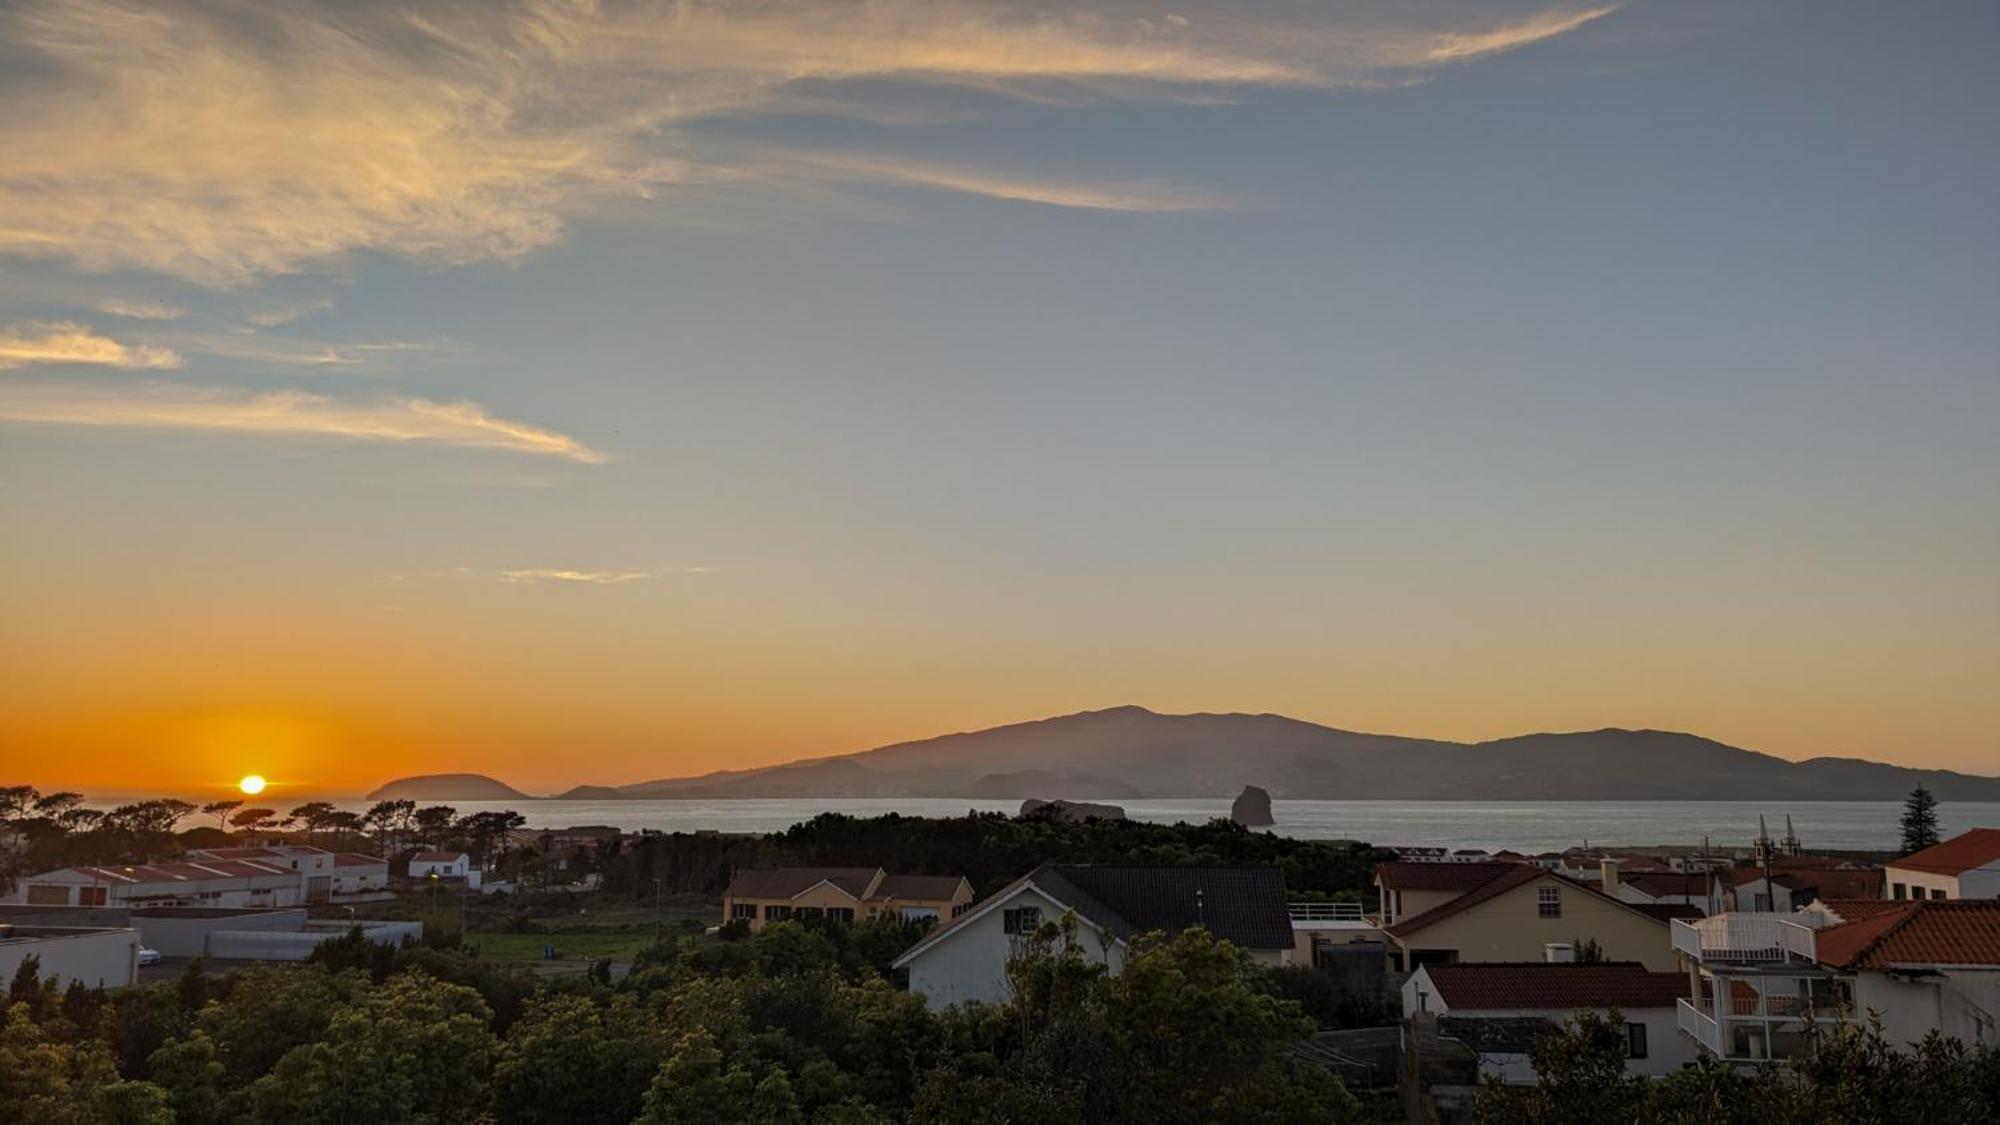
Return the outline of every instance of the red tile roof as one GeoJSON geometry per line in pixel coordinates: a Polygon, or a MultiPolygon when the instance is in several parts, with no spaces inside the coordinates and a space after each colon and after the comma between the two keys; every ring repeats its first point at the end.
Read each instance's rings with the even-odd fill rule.
{"type": "Polygon", "coordinates": [[[1688,995],[1689,981],[1685,973],[1651,972],[1635,961],[1591,964],[1529,962],[1525,963],[1461,963],[1424,966],[1425,971],[1445,1005],[1454,1011],[1507,1010],[1563,1011],[1612,1008],[1630,1009],[1670,1007],[1688,995]]]}
{"type": "Polygon", "coordinates": [[[1890,862],[1889,866],[1938,874],[1955,875],[1990,864],[2000,859],[2000,828],[1976,828],[1951,839],[1890,862]]]}
{"type": "Polygon", "coordinates": [[[1522,864],[1501,862],[1467,863],[1387,862],[1376,867],[1376,878],[1384,888],[1394,890],[1470,892],[1501,876],[1521,869],[1522,864]]]}
{"type": "Polygon", "coordinates": [[[1898,966],[1969,965],[2000,967],[2000,900],[1929,901],[1901,904],[1901,909],[1820,930],[1816,935],[1816,954],[1822,963],[1845,969],[1887,970],[1898,966]]]}
{"type": "Polygon", "coordinates": [[[1814,904],[1836,917],[1842,922],[1853,922],[1885,913],[1900,911],[1910,904],[1904,901],[1891,901],[1879,899],[1823,899],[1814,904]]]}

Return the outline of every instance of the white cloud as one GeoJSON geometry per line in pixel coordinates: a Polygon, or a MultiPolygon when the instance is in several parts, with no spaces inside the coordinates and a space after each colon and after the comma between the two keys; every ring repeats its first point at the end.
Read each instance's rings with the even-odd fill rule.
{"type": "Polygon", "coordinates": [[[909,185],[1068,208],[1138,212],[1173,212],[1226,207],[1222,199],[1160,185],[1098,185],[1057,181],[1017,174],[890,158],[820,154],[790,156],[788,160],[831,176],[870,182],[909,185]]]}
{"type": "Polygon", "coordinates": [[[106,298],[98,303],[97,309],[104,314],[128,319],[169,320],[179,319],[188,315],[187,310],[180,306],[163,300],[139,301],[117,298],[106,298]]]}
{"type": "Polygon", "coordinates": [[[657,572],[643,571],[629,572],[591,571],[557,568],[530,568],[501,571],[499,577],[502,582],[517,583],[555,582],[596,585],[616,585],[658,577],[657,572]]]}
{"type": "Polygon", "coordinates": [[[26,325],[0,331],[0,370],[33,365],[91,365],[130,369],[178,368],[183,360],[170,349],[145,345],[129,345],[97,333],[87,325],[71,322],[57,322],[26,325]]]}
{"type": "MultiPolygon", "coordinates": [[[[57,259],[88,269],[140,268],[227,286],[314,267],[365,250],[443,263],[513,259],[558,239],[570,215],[610,195],[651,196],[728,173],[707,160],[685,125],[782,107],[803,81],[837,101],[843,83],[951,84],[1072,104],[1096,97],[1210,97],[1242,86],[1341,87],[1414,81],[1442,66],[1562,36],[1609,10],[1561,4],[1533,7],[1455,0],[1420,5],[1363,0],[1334,12],[1311,6],[1275,8],[1200,0],[1163,19],[1150,1],[1107,0],[1088,6],[1025,0],[440,0],[420,6],[315,0],[278,4],[181,0],[28,0],[0,12],[0,40],[25,61],[0,86],[0,253],[57,259]]],[[[900,181],[1062,206],[1175,209],[1182,197],[1163,189],[1044,183],[1029,174],[913,166],[893,167],[900,181]]],[[[778,163],[780,175],[812,175],[813,168],[778,163]]],[[[851,180],[856,173],[821,166],[818,173],[851,180]]]]}
{"type": "Polygon", "coordinates": [[[209,431],[257,435],[288,435],[377,442],[411,442],[497,449],[599,464],[605,456],[562,433],[492,416],[478,404],[388,397],[358,403],[297,391],[255,393],[155,384],[141,388],[111,390],[60,386],[0,385],[0,421],[167,430],[209,431]]]}

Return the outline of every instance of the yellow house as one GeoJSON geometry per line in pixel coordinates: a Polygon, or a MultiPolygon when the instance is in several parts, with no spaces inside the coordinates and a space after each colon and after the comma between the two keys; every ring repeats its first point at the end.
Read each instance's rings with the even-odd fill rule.
{"type": "Polygon", "coordinates": [[[1591,887],[1535,866],[1517,865],[1473,890],[1384,926],[1393,969],[1410,972],[1420,965],[1465,962],[1525,962],[1561,959],[1579,943],[1595,942],[1606,961],[1639,962],[1651,971],[1672,971],[1677,967],[1665,914],[1619,900],[1591,887]]]}
{"type": "Polygon", "coordinates": [[[733,878],[723,900],[723,922],[744,921],[755,931],[768,923],[796,918],[828,917],[852,923],[888,914],[907,921],[924,920],[949,921],[970,908],[974,895],[969,882],[962,876],[889,875],[879,868],[782,868],[740,870],[733,878]]]}

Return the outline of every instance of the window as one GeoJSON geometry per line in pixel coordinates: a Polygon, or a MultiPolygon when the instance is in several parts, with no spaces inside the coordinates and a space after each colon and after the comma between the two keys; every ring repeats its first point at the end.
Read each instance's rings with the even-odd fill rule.
{"type": "Polygon", "coordinates": [[[853,923],[855,913],[853,908],[841,907],[834,907],[826,909],[826,914],[830,919],[847,923],[853,923]]]}
{"type": "Polygon", "coordinates": [[[955,905],[951,908],[952,917],[956,918],[973,908],[974,903],[970,902],[966,902],[955,905]]]}
{"type": "Polygon", "coordinates": [[[1538,889],[1538,916],[1544,918],[1558,918],[1562,916],[1561,888],[1550,886],[1544,886],[1538,889]]]}
{"type": "Polygon", "coordinates": [[[1628,1047],[1628,1057],[1632,1059],[1645,1059],[1648,1053],[1647,1028],[1643,1023],[1627,1023],[1628,1047]]]}
{"type": "Polygon", "coordinates": [[[826,913],[826,909],[821,907],[800,907],[795,912],[795,917],[802,919],[823,917],[826,913]]]}
{"type": "Polygon", "coordinates": [[[1907,898],[1907,888],[1905,884],[1901,883],[1894,883],[1892,889],[1893,900],[1903,900],[1907,898]]]}
{"type": "Polygon", "coordinates": [[[1041,912],[1037,906],[1003,910],[1003,932],[1012,935],[1031,935],[1041,926],[1041,912]]]}
{"type": "Polygon", "coordinates": [[[1931,892],[1931,898],[1934,900],[1945,900],[1947,897],[1945,890],[1942,888],[1934,888],[1931,892]]]}
{"type": "Polygon", "coordinates": [[[757,914],[757,905],[753,903],[737,902],[732,905],[731,914],[732,920],[742,920],[747,921],[755,919],[757,914]]]}
{"type": "Polygon", "coordinates": [[[793,911],[790,905],[766,905],[763,909],[763,916],[765,921],[778,921],[791,919],[793,911]]]}

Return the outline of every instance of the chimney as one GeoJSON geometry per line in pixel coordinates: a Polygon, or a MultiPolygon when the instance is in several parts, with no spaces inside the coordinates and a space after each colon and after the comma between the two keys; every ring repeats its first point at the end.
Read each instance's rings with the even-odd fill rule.
{"type": "Polygon", "coordinates": [[[1618,861],[1612,858],[1607,857],[1600,860],[1601,889],[1607,894],[1614,894],[1620,885],[1620,869],[1618,861]]]}
{"type": "Polygon", "coordinates": [[[1557,964],[1575,963],[1575,949],[1573,943],[1561,942],[1545,943],[1544,952],[1546,963],[1557,964]]]}

